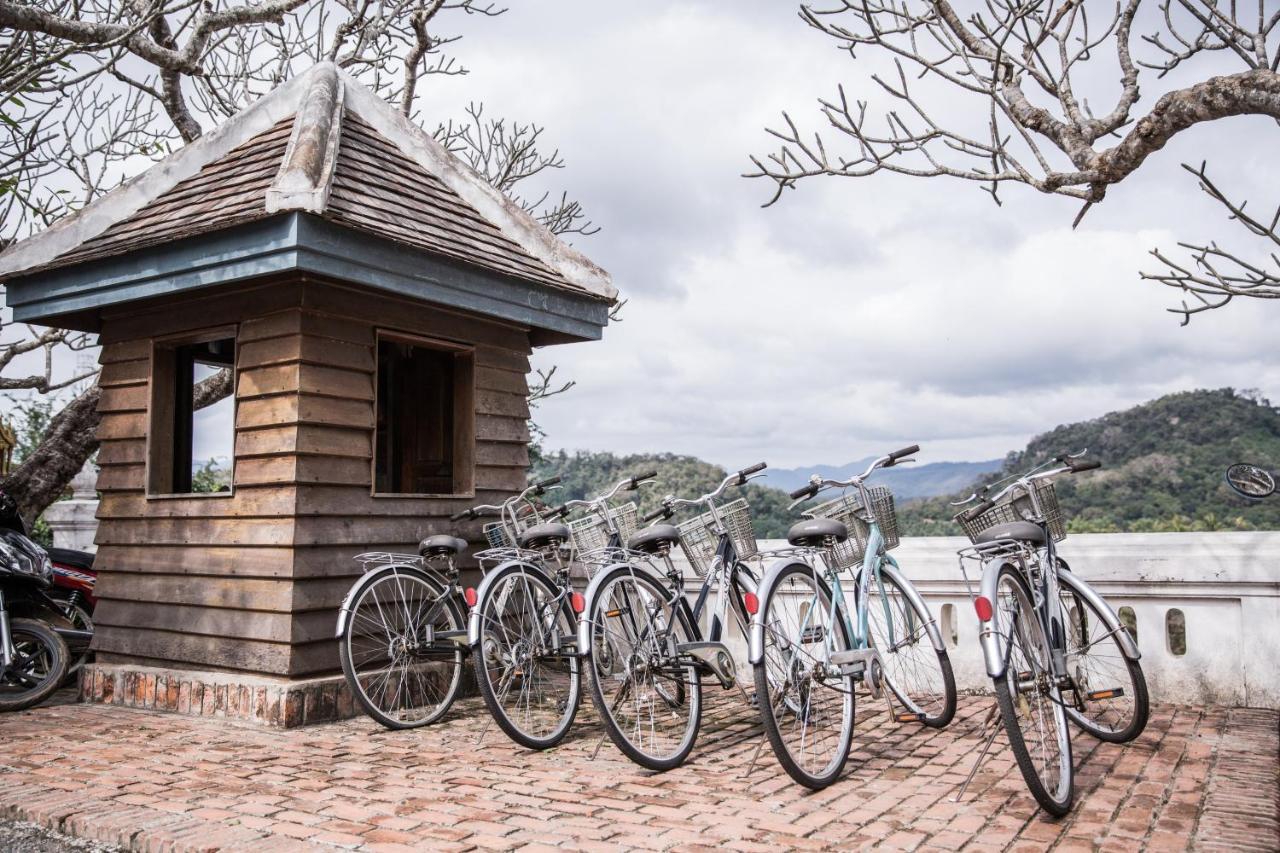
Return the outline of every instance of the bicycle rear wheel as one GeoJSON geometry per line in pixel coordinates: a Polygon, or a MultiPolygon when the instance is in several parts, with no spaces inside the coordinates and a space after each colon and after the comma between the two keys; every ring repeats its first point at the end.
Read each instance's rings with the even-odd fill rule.
{"type": "Polygon", "coordinates": [[[578,710],[581,693],[580,667],[576,652],[576,623],[566,591],[539,569],[528,564],[510,564],[496,570],[484,586],[483,596],[476,604],[481,623],[479,642],[472,653],[481,695],[498,726],[515,742],[530,749],[547,749],[559,743],[567,733],[578,710]]]}
{"type": "Polygon", "coordinates": [[[694,663],[680,658],[676,647],[694,639],[694,633],[680,604],[681,599],[652,577],[625,565],[612,568],[600,579],[588,613],[590,624],[601,631],[596,644],[608,649],[612,660],[607,668],[593,655],[593,665],[589,666],[592,699],[611,740],[629,759],[651,770],[664,771],[682,764],[692,750],[699,731],[702,709],[701,675],[694,663]]]}
{"type": "Polygon", "coordinates": [[[908,712],[919,716],[919,722],[931,728],[943,728],[953,719],[956,708],[956,688],[948,653],[934,647],[926,627],[931,618],[927,611],[921,610],[906,593],[904,585],[910,583],[886,572],[877,572],[871,581],[867,605],[868,627],[872,645],[879,651],[886,683],[896,699],[908,712]]]}
{"type": "Polygon", "coordinates": [[[1148,690],[1140,664],[1124,656],[1113,630],[1108,628],[1108,621],[1088,599],[1075,593],[1066,583],[1060,583],[1060,598],[1066,631],[1066,660],[1082,709],[1069,704],[1066,710],[1067,717],[1079,728],[1105,742],[1120,743],[1131,741],[1144,730],[1149,714],[1148,690]]]}
{"type": "Polygon", "coordinates": [[[831,662],[831,655],[851,648],[842,607],[832,608],[829,585],[810,566],[794,563],[784,567],[761,604],[764,646],[762,658],[754,667],[757,696],[765,732],[781,765],[796,782],[818,791],[838,779],[850,752],[855,716],[854,680],[831,662]]]}
{"type": "Polygon", "coordinates": [[[1034,797],[1049,814],[1059,818],[1069,812],[1073,794],[1073,772],[1070,735],[1059,691],[1050,668],[1051,652],[1026,581],[1018,569],[1008,563],[1000,568],[997,578],[993,628],[1005,639],[1007,666],[1004,676],[993,679],[995,692],[1010,745],[1025,781],[1034,797]]]}
{"type": "Polygon", "coordinates": [[[403,567],[386,566],[365,577],[348,606],[349,615],[339,642],[339,654],[344,676],[357,702],[369,716],[388,729],[405,729],[427,725],[440,719],[449,709],[459,693],[464,659],[463,648],[450,641],[465,631],[464,616],[456,601],[425,575],[403,567]]]}

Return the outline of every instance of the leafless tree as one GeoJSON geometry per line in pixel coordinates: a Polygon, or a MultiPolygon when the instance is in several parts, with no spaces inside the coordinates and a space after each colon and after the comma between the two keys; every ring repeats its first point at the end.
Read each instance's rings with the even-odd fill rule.
{"type": "MultiPolygon", "coordinates": [[[[748,176],[774,182],[770,205],[802,179],[818,175],[863,177],[882,172],[970,181],[989,192],[998,205],[1004,184],[1019,184],[1081,202],[1073,224],[1175,136],[1199,124],[1245,114],[1280,119],[1280,8],[1271,0],[1106,0],[984,0],[963,12],[946,0],[834,0],[828,7],[801,5],[800,17],[851,55],[883,61],[893,72],[873,74],[874,96],[888,105],[873,110],[868,99],[850,99],[840,86],[834,98],[819,99],[821,113],[840,144],[804,131],[784,112],[781,127],[768,131],[782,143],[771,155],[752,158],[754,169],[748,176]],[[1140,98],[1140,85],[1164,88],[1154,101],[1140,98]]],[[[1264,261],[1250,261],[1212,242],[1184,244],[1192,259],[1180,263],[1158,250],[1154,254],[1169,270],[1144,276],[1182,290],[1184,324],[1195,313],[1222,305],[1235,296],[1276,297],[1280,274],[1276,251],[1276,220],[1252,220],[1209,181],[1203,167],[1191,169],[1204,189],[1248,235],[1271,241],[1264,261]]]]}
{"type": "MultiPolygon", "coordinates": [[[[444,28],[466,16],[494,17],[506,10],[486,0],[49,0],[0,2],[0,245],[27,235],[97,197],[175,148],[199,138],[203,132],[320,59],[332,60],[420,123],[416,102],[426,78],[467,73],[448,49],[460,37],[444,28]]],[[[557,233],[588,235],[596,230],[577,203],[564,194],[518,195],[517,185],[564,166],[558,151],[544,151],[541,126],[485,116],[483,105],[474,105],[461,121],[441,123],[435,135],[557,233]]],[[[61,494],[69,481],[97,449],[97,385],[90,383],[54,417],[46,441],[0,485],[16,498],[25,517],[32,519],[61,494]]],[[[92,338],[60,330],[32,329],[7,322],[0,312],[0,392],[52,393],[84,381],[85,374],[55,375],[55,351],[93,346],[92,338]]],[[[207,405],[231,392],[230,374],[210,376],[196,396],[207,405]]]]}

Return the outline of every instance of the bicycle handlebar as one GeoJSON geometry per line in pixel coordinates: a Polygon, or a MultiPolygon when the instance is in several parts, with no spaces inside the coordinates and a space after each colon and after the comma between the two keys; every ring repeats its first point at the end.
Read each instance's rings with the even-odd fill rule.
{"type": "MultiPolygon", "coordinates": [[[[961,506],[979,499],[984,511],[997,503],[1015,487],[1021,484],[1028,485],[1035,480],[1047,479],[1067,473],[1080,473],[1101,468],[1102,464],[1100,460],[1092,460],[1078,461],[1087,453],[1087,449],[1075,454],[1064,454],[1049,461],[1062,462],[1062,467],[1037,472],[1038,467],[1016,478],[992,497],[987,497],[986,493],[994,484],[986,486],[961,501],[953,502],[951,506],[961,506]]],[[[962,513],[959,517],[967,521],[977,517],[981,512],[970,514],[972,510],[962,513]]]]}
{"type": "Polygon", "coordinates": [[[828,488],[845,488],[859,485],[876,470],[880,468],[889,468],[904,461],[912,461],[905,458],[918,452],[920,448],[918,444],[909,446],[877,458],[863,473],[842,481],[822,478],[815,474],[806,485],[789,493],[793,501],[791,508],[806,500],[813,498],[820,492],[828,488]]]}
{"type": "MultiPolygon", "coordinates": [[[[696,499],[684,499],[669,495],[663,498],[662,504],[663,508],[662,513],[669,517],[676,507],[689,506],[700,506],[720,497],[730,485],[744,485],[757,474],[768,467],[766,462],[760,462],[726,476],[719,486],[711,492],[696,499]]],[[[659,516],[652,514],[644,519],[649,521],[659,516]]]]}
{"type": "Polygon", "coordinates": [[[887,461],[882,467],[886,468],[894,466],[907,457],[919,452],[920,447],[917,443],[910,446],[893,452],[888,454],[887,461]]]}

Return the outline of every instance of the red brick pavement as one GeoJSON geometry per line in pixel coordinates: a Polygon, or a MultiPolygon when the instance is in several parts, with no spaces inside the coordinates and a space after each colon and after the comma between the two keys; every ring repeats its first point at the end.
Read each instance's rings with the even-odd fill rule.
{"type": "Polygon", "coordinates": [[[972,763],[989,698],[962,698],[957,720],[943,732],[889,723],[882,713],[861,720],[857,745],[842,781],[815,795],[789,782],[766,747],[752,776],[744,776],[762,730],[740,695],[714,693],[710,717],[689,764],[664,775],[651,775],[626,761],[607,743],[592,761],[602,731],[586,709],[566,744],[547,753],[531,753],[510,744],[494,726],[477,746],[485,715],[475,699],[462,703],[448,721],[426,730],[387,732],[365,719],[282,732],[115,707],[63,704],[0,717],[0,816],[26,820],[79,836],[148,851],[362,849],[379,850],[551,849],[759,850],[867,847],[931,850],[1276,850],[1280,845],[1277,712],[1244,709],[1156,707],[1144,736],[1126,747],[1098,743],[1083,735],[1076,737],[1077,807],[1064,821],[1052,822],[1037,811],[1000,740],[962,803],[951,801],[972,763]]]}

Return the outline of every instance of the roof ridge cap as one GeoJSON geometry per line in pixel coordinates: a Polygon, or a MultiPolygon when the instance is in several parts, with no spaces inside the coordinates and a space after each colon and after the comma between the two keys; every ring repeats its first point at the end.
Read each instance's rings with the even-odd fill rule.
{"type": "Polygon", "coordinates": [[[337,66],[327,61],[315,65],[311,72],[312,79],[297,111],[286,150],[275,179],[266,192],[265,206],[268,214],[285,210],[302,210],[318,214],[323,213],[329,199],[342,130],[341,125],[345,87],[339,79],[337,66]]]}
{"type": "Polygon", "coordinates": [[[552,233],[541,223],[456,156],[449,152],[427,131],[413,122],[342,69],[336,71],[345,84],[347,108],[366,121],[425,169],[443,182],[482,216],[523,249],[561,275],[570,283],[604,299],[616,301],[618,293],[609,273],[552,233]]]}

